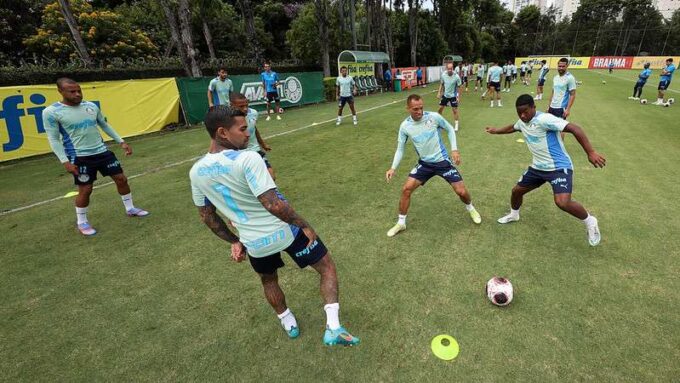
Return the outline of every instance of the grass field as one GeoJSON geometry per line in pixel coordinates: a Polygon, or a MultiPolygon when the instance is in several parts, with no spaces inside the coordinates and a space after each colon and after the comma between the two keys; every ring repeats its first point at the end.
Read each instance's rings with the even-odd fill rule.
{"type": "MultiPolygon", "coordinates": [[[[679,283],[680,186],[674,173],[680,148],[680,105],[665,108],[628,101],[637,72],[619,70],[613,75],[586,70],[574,72],[582,82],[570,119],[584,128],[595,148],[609,160],[605,169],[594,169],[572,136],[566,144],[575,165],[574,197],[599,218],[603,239],[599,247],[589,248],[583,224],[555,207],[547,185],[526,197],[520,222],[502,227],[494,221],[508,210],[510,190],[531,160],[526,146],[515,141],[520,135],[492,136],[483,132],[486,125],[500,126],[516,121],[513,99],[527,88],[517,85],[504,97],[504,107],[491,109],[473,93],[463,94],[458,142],[463,162],[459,168],[485,222],[475,226],[448,185],[436,178],[413,195],[407,231],[391,239],[384,234],[394,224],[401,185],[417,158],[410,144],[394,183],[386,184],[383,176],[392,161],[398,125],[406,116],[403,92],[357,98],[357,110],[376,109],[361,114],[358,128],[347,119],[339,128],[331,122],[296,130],[334,117],[333,103],[288,110],[282,121],[260,122],[259,128],[273,148],[269,159],[277,171],[279,188],[322,237],[337,263],[341,287],[341,320],[363,343],[354,348],[327,348],[321,340],[325,320],[316,273],[296,269],[288,258],[279,275],[290,306],[296,314],[302,330],[300,339],[288,340],[261,292],[260,282],[247,263],[236,264],[228,259],[229,248],[202,224],[191,201],[188,173],[193,158],[207,151],[208,135],[199,128],[129,140],[135,155],[121,159],[127,175],[143,174],[131,180],[135,204],[153,212],[147,219],[127,219],[114,186],[103,186],[94,192],[88,218],[100,232],[91,239],[76,233],[73,203],[70,197],[0,217],[0,381],[319,381],[606,382],[677,382],[680,376],[680,307],[676,300],[679,283]],[[507,275],[515,286],[515,301],[504,310],[492,306],[483,295],[484,284],[492,275],[507,275]],[[448,363],[435,358],[429,349],[430,339],[443,332],[453,335],[462,347],[459,357],[448,363]]],[[[0,165],[0,209],[8,210],[63,195],[75,189],[55,157],[51,156],[0,165]]],[[[437,110],[433,84],[424,90],[427,110],[437,110]]],[[[642,95],[653,101],[657,81],[650,81],[642,95]]],[[[680,96],[678,81],[669,95],[680,96]]]]}

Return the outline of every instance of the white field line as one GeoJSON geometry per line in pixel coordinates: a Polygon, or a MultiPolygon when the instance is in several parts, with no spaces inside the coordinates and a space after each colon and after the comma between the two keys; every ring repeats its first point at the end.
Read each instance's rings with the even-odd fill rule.
{"type": "MultiPolygon", "coordinates": [[[[186,163],[195,161],[202,156],[198,156],[168,164],[126,177],[132,179],[154,173],[181,165],[186,163]]],[[[39,206],[70,197],[60,196],[7,210],[0,212],[0,216],[7,215],[39,206]]],[[[290,130],[278,133],[265,137],[265,139],[269,139],[282,136],[323,124],[336,121],[335,116],[334,118],[319,122],[315,122],[311,124],[290,130]]],[[[358,114],[368,112],[377,109],[389,106],[401,101],[394,100],[390,102],[363,110],[356,113],[358,114]]],[[[93,187],[97,189],[112,185],[115,182],[110,181],[93,187]]]]}

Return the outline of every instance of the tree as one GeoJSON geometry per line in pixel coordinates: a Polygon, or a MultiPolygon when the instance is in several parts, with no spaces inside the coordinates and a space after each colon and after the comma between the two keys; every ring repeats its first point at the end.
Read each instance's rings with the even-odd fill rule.
{"type": "Polygon", "coordinates": [[[162,8],[171,33],[171,37],[173,41],[179,52],[180,58],[187,76],[192,76],[192,69],[190,64],[187,59],[186,51],[184,46],[181,42],[180,33],[179,29],[176,15],[173,9],[167,0],[160,0],[160,4],[162,8]]]}
{"type": "Polygon", "coordinates": [[[43,1],[19,0],[5,0],[0,3],[0,65],[4,65],[12,63],[17,65],[28,57],[26,47],[23,43],[23,40],[31,36],[40,24],[40,12],[44,7],[43,1]]]}
{"type": "Polygon", "coordinates": [[[68,0],[57,0],[66,23],[74,41],[78,54],[86,67],[92,66],[92,61],[86,47],[79,30],[77,22],[74,17],[72,13],[70,4],[68,0]]]}
{"type": "Polygon", "coordinates": [[[315,8],[315,12],[317,21],[321,50],[321,59],[324,75],[324,77],[330,77],[330,72],[329,42],[328,39],[329,35],[328,30],[328,5],[327,0],[314,0],[315,8]]]}
{"type": "Polygon", "coordinates": [[[219,5],[217,0],[198,0],[197,4],[199,12],[198,12],[201,23],[203,33],[210,57],[211,60],[216,60],[216,56],[214,47],[212,34],[207,20],[209,14],[214,16],[214,12],[210,12],[213,10],[218,9],[219,5]]]}
{"type": "Polygon", "coordinates": [[[190,62],[191,74],[194,77],[200,77],[202,74],[196,58],[197,51],[194,49],[192,31],[190,20],[191,14],[191,10],[189,9],[188,0],[179,0],[178,6],[178,10],[180,25],[180,31],[181,41],[185,49],[188,61],[190,62]]]}
{"type": "Polygon", "coordinates": [[[411,48],[410,51],[410,66],[417,66],[417,56],[418,34],[418,22],[417,18],[418,12],[420,5],[421,0],[408,0],[409,12],[409,39],[411,48]]]}
{"type": "Polygon", "coordinates": [[[245,25],[245,29],[248,43],[248,48],[256,62],[260,65],[262,60],[262,51],[258,39],[257,31],[256,30],[254,14],[252,4],[250,0],[238,0],[241,10],[245,25]]]}

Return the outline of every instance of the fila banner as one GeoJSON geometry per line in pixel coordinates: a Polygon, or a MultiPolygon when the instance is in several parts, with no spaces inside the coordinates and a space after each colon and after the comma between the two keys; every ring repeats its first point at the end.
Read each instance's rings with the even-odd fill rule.
{"type": "Polygon", "coordinates": [[[348,68],[348,74],[352,76],[374,76],[375,72],[374,68],[375,64],[373,63],[366,63],[344,62],[338,62],[338,75],[340,72],[340,68],[344,66],[348,68]]]}

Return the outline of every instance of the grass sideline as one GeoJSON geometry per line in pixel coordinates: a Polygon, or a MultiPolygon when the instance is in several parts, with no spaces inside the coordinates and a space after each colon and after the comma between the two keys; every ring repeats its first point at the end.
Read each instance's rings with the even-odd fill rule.
{"type": "MultiPolygon", "coordinates": [[[[409,215],[409,230],[392,239],[384,234],[394,222],[401,185],[416,158],[410,146],[393,183],[386,184],[383,177],[395,151],[397,126],[405,116],[402,93],[357,98],[357,110],[397,102],[361,115],[358,128],[347,119],[340,127],[327,123],[270,139],[272,161],[281,191],[322,236],[337,263],[341,286],[341,320],[364,342],[356,348],[334,349],[321,345],[324,319],[316,275],[289,265],[279,273],[289,305],[297,315],[303,335],[295,341],[288,340],[262,296],[259,281],[248,265],[229,262],[228,249],[201,224],[190,198],[187,163],[132,179],[134,202],[153,213],[146,219],[128,219],[113,186],[101,188],[94,193],[89,217],[100,232],[95,238],[83,238],[75,232],[71,198],[0,217],[0,255],[0,381],[73,381],[249,381],[269,379],[284,381],[439,381],[452,378],[464,381],[617,381],[644,382],[671,381],[679,376],[680,310],[673,297],[678,290],[680,211],[676,196],[680,189],[672,174],[680,145],[679,106],[664,108],[629,101],[637,71],[617,71],[614,78],[603,71],[573,71],[582,82],[571,119],[585,129],[595,148],[608,158],[607,169],[593,169],[573,137],[566,139],[575,166],[574,196],[599,218],[604,240],[598,248],[589,248],[583,224],[556,209],[547,186],[526,197],[521,222],[503,227],[494,221],[508,209],[509,190],[531,160],[525,145],[514,142],[519,136],[489,136],[483,126],[515,122],[513,99],[525,88],[518,84],[504,98],[504,107],[490,109],[472,93],[463,94],[458,140],[463,162],[459,167],[484,222],[474,226],[447,184],[437,179],[415,193],[409,215]],[[506,309],[493,308],[482,295],[485,280],[496,274],[508,276],[516,287],[515,301],[506,309]],[[428,350],[431,338],[442,333],[454,335],[462,349],[454,362],[439,361],[428,350]]],[[[53,156],[0,167],[2,208],[15,207],[65,194],[74,188],[53,156]]],[[[128,176],[200,155],[208,148],[207,135],[201,128],[187,132],[132,140],[135,155],[121,160],[128,176]]],[[[282,120],[258,123],[265,137],[333,118],[334,103],[291,110],[282,120]]],[[[654,100],[655,79],[646,86],[643,97],[654,100]]],[[[426,110],[436,110],[434,94],[426,94],[426,110]]]]}

